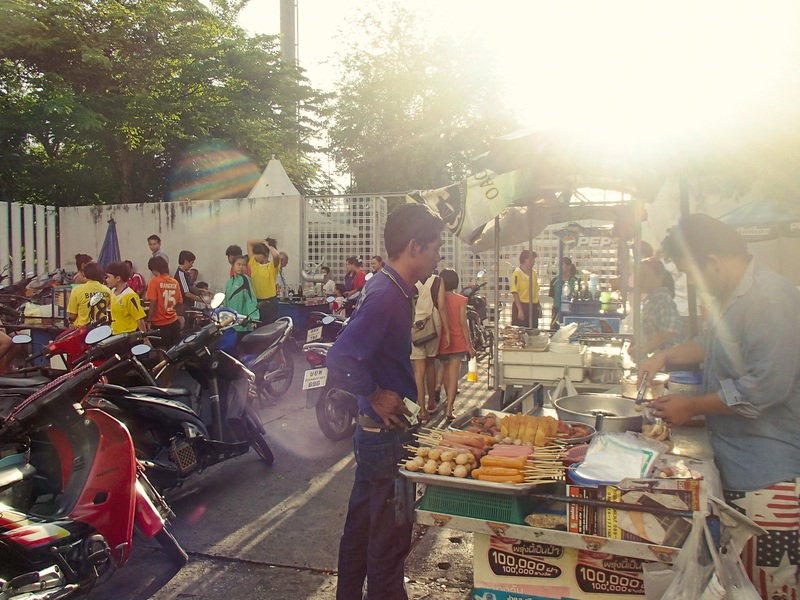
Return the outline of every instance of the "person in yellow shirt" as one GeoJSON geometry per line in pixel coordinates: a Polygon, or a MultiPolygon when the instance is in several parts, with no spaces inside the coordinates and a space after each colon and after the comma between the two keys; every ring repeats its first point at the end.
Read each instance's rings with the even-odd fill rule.
{"type": "Polygon", "coordinates": [[[107,320],[107,311],[110,303],[111,291],[101,283],[103,279],[103,269],[99,264],[92,262],[83,266],[83,272],[88,281],[75,287],[71,293],[66,313],[75,326],[82,326],[90,321],[99,322],[107,320]],[[89,305],[92,296],[99,291],[104,295],[102,300],[94,306],[89,305]]]}
{"type": "Polygon", "coordinates": [[[532,309],[533,317],[533,328],[538,329],[539,313],[539,295],[538,274],[532,267],[537,254],[529,250],[524,250],[519,254],[520,266],[512,273],[511,282],[511,292],[513,297],[512,316],[512,325],[528,328],[530,327],[530,320],[529,309],[532,309]],[[532,277],[532,303],[530,303],[530,285],[532,277]]]}
{"type": "Polygon", "coordinates": [[[247,242],[252,281],[262,325],[272,323],[279,317],[279,308],[276,287],[276,282],[281,266],[281,257],[278,251],[274,240],[252,239],[247,242]]]}
{"type": "Polygon", "coordinates": [[[146,328],[145,319],[146,313],[142,307],[140,298],[127,284],[131,274],[128,265],[123,262],[115,262],[108,265],[106,272],[106,282],[111,291],[111,325],[113,334],[132,332],[137,330],[145,332],[146,328]]]}

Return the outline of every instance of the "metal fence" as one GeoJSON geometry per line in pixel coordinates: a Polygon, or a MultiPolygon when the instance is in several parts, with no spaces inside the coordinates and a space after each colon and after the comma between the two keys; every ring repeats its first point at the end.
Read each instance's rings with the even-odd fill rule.
{"type": "Polygon", "coordinates": [[[0,202],[0,268],[10,265],[9,281],[16,281],[25,277],[25,273],[43,274],[58,267],[58,221],[55,207],[27,204],[0,202]]]}
{"type": "MultiPolygon", "coordinates": [[[[306,261],[315,264],[323,262],[331,268],[333,278],[339,283],[344,279],[346,257],[356,256],[365,262],[365,268],[369,271],[369,259],[376,254],[386,257],[383,235],[386,219],[388,202],[404,201],[404,194],[391,195],[352,195],[313,197],[307,197],[306,225],[307,229],[306,261]]],[[[528,244],[501,247],[498,262],[493,249],[479,254],[473,253],[470,246],[448,233],[444,233],[441,250],[442,266],[455,269],[459,274],[461,286],[474,282],[479,271],[485,270],[493,281],[494,269],[499,269],[501,281],[500,302],[507,306],[511,302],[510,277],[517,265],[519,254],[528,244]]],[[[616,243],[597,247],[577,247],[566,251],[580,269],[597,273],[601,285],[608,285],[618,272],[616,243]]],[[[555,233],[562,225],[552,225],[532,241],[538,256],[534,267],[537,272],[541,296],[547,296],[551,280],[557,273],[559,239],[555,233]]],[[[495,305],[495,289],[490,285],[486,292],[489,305],[495,305]]],[[[549,322],[550,308],[545,304],[542,316],[542,323],[549,322]]],[[[509,320],[509,310],[501,313],[501,322],[509,320]]],[[[584,225],[599,225],[595,222],[584,225]]]]}

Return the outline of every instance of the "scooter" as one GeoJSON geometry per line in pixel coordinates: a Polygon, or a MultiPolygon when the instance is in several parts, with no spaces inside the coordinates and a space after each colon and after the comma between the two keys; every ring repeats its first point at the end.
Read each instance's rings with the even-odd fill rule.
{"type": "Polygon", "coordinates": [[[240,362],[217,347],[225,331],[233,325],[232,319],[221,322],[213,322],[188,335],[165,353],[165,358],[154,369],[158,377],[169,364],[181,367],[200,384],[201,391],[198,397],[186,388],[159,388],[151,385],[127,387],[109,384],[96,387],[86,403],[108,412],[128,427],[139,455],[142,459],[155,486],[161,491],[182,485],[188,477],[222,461],[245,454],[251,446],[267,465],[274,463],[274,456],[265,438],[266,433],[260,418],[253,405],[258,394],[253,373],[240,362]]]}
{"type": "Polygon", "coordinates": [[[171,509],[150,483],[139,461],[130,435],[124,425],[104,411],[81,407],[80,402],[103,375],[120,363],[119,357],[113,357],[98,368],[88,363],[50,383],[15,405],[0,426],[0,447],[7,456],[0,461],[0,600],[61,599],[88,592],[99,580],[125,564],[131,553],[134,525],[147,537],[154,537],[175,565],[184,565],[189,558],[175,539],[168,524],[171,509]]]}
{"type": "Polygon", "coordinates": [[[328,342],[314,342],[304,345],[303,351],[309,366],[304,378],[303,388],[307,393],[307,400],[306,407],[315,409],[318,423],[325,436],[334,441],[339,441],[352,436],[355,430],[358,411],[358,402],[356,396],[339,388],[327,379],[328,371],[326,365],[327,352],[334,343],[328,342]]]}
{"type": "MultiPolygon", "coordinates": [[[[255,382],[259,397],[263,403],[271,396],[276,397],[282,396],[290,389],[294,374],[294,362],[289,347],[294,346],[293,333],[293,320],[289,317],[281,317],[273,323],[261,326],[244,336],[237,345],[235,330],[231,328],[226,331],[218,345],[219,349],[240,360],[255,376],[255,382]]],[[[233,319],[235,324],[244,324],[254,322],[249,316],[245,316],[226,308],[218,308],[215,316],[220,320],[233,319]]]]}
{"type": "MultiPolygon", "coordinates": [[[[466,297],[468,301],[466,309],[467,313],[467,321],[469,326],[472,345],[477,353],[481,353],[492,346],[494,336],[491,328],[486,326],[487,314],[487,307],[485,298],[477,293],[488,284],[484,281],[483,283],[476,283],[466,286],[461,290],[461,294],[466,297]]],[[[482,270],[477,273],[477,278],[480,279],[485,275],[485,271],[482,270]]]]}

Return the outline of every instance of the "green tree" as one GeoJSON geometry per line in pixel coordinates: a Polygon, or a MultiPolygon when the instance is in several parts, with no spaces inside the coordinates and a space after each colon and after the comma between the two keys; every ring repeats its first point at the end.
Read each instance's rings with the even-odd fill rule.
{"type": "MultiPolygon", "coordinates": [[[[313,187],[318,178],[318,168],[310,156],[327,97],[309,86],[299,69],[282,61],[275,36],[249,36],[234,23],[243,2],[215,0],[210,8],[195,0],[0,0],[0,142],[3,150],[0,162],[0,190],[9,198],[58,204],[119,203],[157,201],[170,196],[170,175],[196,145],[212,142],[243,152],[261,169],[273,154],[280,158],[293,181],[301,189],[313,187]]],[[[215,192],[225,195],[224,186],[215,192]]]]}
{"type": "Polygon", "coordinates": [[[339,59],[341,73],[329,129],[330,149],[340,173],[351,175],[353,192],[386,192],[435,188],[447,185],[470,174],[472,159],[485,149],[489,139],[514,129],[516,121],[504,102],[502,86],[490,54],[473,40],[443,35],[432,37],[426,34],[423,17],[414,15],[398,4],[393,4],[384,15],[366,14],[354,23],[354,31],[348,30],[349,48],[339,59]]]}

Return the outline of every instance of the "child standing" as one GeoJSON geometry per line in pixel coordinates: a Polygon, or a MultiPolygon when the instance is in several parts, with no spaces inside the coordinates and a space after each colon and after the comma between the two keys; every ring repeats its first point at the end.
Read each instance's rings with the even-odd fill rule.
{"type": "MultiPolygon", "coordinates": [[[[180,289],[180,284],[168,275],[168,263],[162,256],[155,256],[148,261],[148,267],[154,276],[148,283],[146,297],[150,302],[147,319],[159,333],[160,339],[154,345],[161,349],[170,349],[181,337],[181,327],[176,310],[176,306],[182,303],[183,299],[180,289]]],[[[164,372],[162,384],[165,388],[170,386],[175,367],[171,364],[164,372]]]]}
{"type": "Polygon", "coordinates": [[[447,422],[452,421],[455,417],[453,413],[453,406],[458,387],[458,381],[463,361],[467,360],[476,354],[471,344],[469,328],[466,315],[466,310],[468,299],[464,296],[453,291],[459,286],[459,276],[453,269],[443,269],[440,274],[445,290],[445,303],[448,319],[448,329],[450,333],[450,345],[446,347],[446,336],[442,335],[440,340],[439,357],[444,375],[444,384],[447,397],[447,422]]]}
{"type": "Polygon", "coordinates": [[[106,267],[106,284],[111,290],[111,315],[112,321],[111,325],[113,334],[132,332],[137,330],[145,332],[146,328],[145,322],[146,314],[142,307],[140,297],[128,284],[130,277],[130,270],[125,262],[113,262],[106,267]]]}
{"type": "Polygon", "coordinates": [[[81,326],[87,324],[90,320],[96,322],[104,322],[106,318],[106,312],[110,302],[111,292],[102,282],[104,278],[103,269],[98,263],[90,262],[83,266],[83,273],[88,282],[76,286],[71,292],[67,309],[67,314],[75,326],[81,326]],[[102,293],[104,299],[94,306],[90,306],[91,298],[98,292],[102,293]]]}
{"type": "MultiPolygon", "coordinates": [[[[242,315],[258,317],[258,314],[252,315],[257,312],[258,303],[254,295],[252,280],[245,273],[249,262],[246,257],[240,255],[235,257],[232,266],[234,275],[226,282],[224,306],[242,315]]],[[[237,342],[253,328],[252,323],[245,326],[237,325],[233,328],[237,331],[237,342]]]]}

